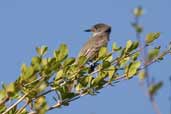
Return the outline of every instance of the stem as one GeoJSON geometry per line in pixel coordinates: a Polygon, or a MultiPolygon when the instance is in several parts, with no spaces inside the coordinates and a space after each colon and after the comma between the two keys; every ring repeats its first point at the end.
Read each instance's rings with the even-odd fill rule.
{"type": "MultiPolygon", "coordinates": [[[[162,56],[162,54],[164,55],[168,53],[167,51],[165,52],[164,52],[157,57],[151,61],[149,61],[146,59],[147,55],[147,51],[148,51],[146,47],[143,51],[142,56],[143,61],[144,65],[145,66],[141,69],[144,69],[146,78],[145,77],[147,86],[149,88],[151,84],[151,82],[149,78],[149,73],[147,65],[148,66],[149,66],[158,60],[158,58],[162,56]]],[[[156,114],[161,114],[158,106],[156,102],[155,101],[154,97],[149,94],[148,90],[146,90],[147,93],[149,97],[152,104],[154,111],[155,109],[156,114]]],[[[137,39],[140,43],[140,49],[144,44],[144,42],[141,42],[141,33],[136,31],[136,37],[137,39]]],[[[135,16],[135,24],[138,25],[139,25],[139,16],[135,16]]],[[[144,83],[143,82],[139,85],[144,86],[144,83]]]]}
{"type": "Polygon", "coordinates": [[[156,113],[157,114],[161,114],[161,113],[157,104],[155,100],[153,98],[151,101],[153,108],[156,113]]]}
{"type": "Polygon", "coordinates": [[[32,100],[34,100],[38,98],[47,94],[55,90],[56,89],[51,89],[37,96],[32,100]]]}
{"type": "Polygon", "coordinates": [[[31,102],[27,101],[16,113],[16,114],[20,114],[24,109],[25,107],[26,109],[27,105],[31,102]]]}
{"type": "Polygon", "coordinates": [[[29,92],[23,96],[16,102],[12,105],[6,110],[4,110],[6,111],[1,114],[6,114],[13,108],[25,99],[26,96],[29,95],[29,92]]]}

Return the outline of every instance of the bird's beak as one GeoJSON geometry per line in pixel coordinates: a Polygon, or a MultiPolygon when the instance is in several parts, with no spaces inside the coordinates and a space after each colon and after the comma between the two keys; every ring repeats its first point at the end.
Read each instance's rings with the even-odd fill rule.
{"type": "Polygon", "coordinates": [[[83,31],[87,32],[91,32],[93,30],[90,29],[88,29],[83,31]]]}

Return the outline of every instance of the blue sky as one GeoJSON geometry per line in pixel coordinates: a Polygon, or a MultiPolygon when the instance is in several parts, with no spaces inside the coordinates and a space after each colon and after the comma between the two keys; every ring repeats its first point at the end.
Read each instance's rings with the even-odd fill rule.
{"type": "MultiPolygon", "coordinates": [[[[0,61],[1,65],[0,66],[0,81],[7,83],[14,81],[18,76],[20,72],[20,65],[23,63],[30,63],[31,57],[35,55],[35,46],[46,45],[49,47],[49,55],[51,55],[53,50],[57,48],[62,43],[66,43],[70,49],[70,56],[76,56],[82,46],[90,35],[91,34],[83,32],[83,30],[88,28],[92,25],[101,22],[109,24],[112,26],[111,40],[109,46],[115,41],[120,45],[124,45],[128,39],[135,40],[135,34],[130,24],[133,20],[133,17],[131,13],[132,9],[139,5],[143,6],[145,10],[145,15],[141,18],[141,22],[145,28],[143,38],[148,33],[157,31],[161,32],[161,36],[157,43],[165,48],[169,41],[171,41],[171,13],[170,15],[171,7],[171,0],[96,0],[49,0],[0,0],[0,54],[1,52],[0,61]]],[[[124,81],[113,87],[104,88],[98,96],[86,96],[76,101],[72,102],[70,106],[48,112],[48,114],[100,114],[109,114],[113,113],[120,114],[155,114],[150,103],[148,102],[148,98],[144,94],[144,92],[139,85],[138,77],[128,81],[124,81]]],[[[155,77],[156,81],[163,80],[164,82],[164,86],[158,94],[156,98],[162,113],[163,114],[169,114],[169,104],[168,100],[169,92],[169,83],[168,79],[171,74],[170,68],[171,66],[171,57],[167,56],[163,62],[151,66],[150,70],[150,74],[155,77]]]]}

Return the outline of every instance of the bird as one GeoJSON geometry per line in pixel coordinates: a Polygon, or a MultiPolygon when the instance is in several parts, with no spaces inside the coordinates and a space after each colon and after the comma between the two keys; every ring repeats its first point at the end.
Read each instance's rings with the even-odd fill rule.
{"type": "MultiPolygon", "coordinates": [[[[89,29],[85,30],[85,32],[91,32],[92,34],[89,38],[87,42],[84,44],[79,53],[76,60],[76,65],[80,57],[84,56],[85,58],[86,56],[86,62],[92,61],[95,60],[98,55],[98,53],[101,47],[107,47],[107,45],[109,41],[111,30],[111,26],[108,25],[103,23],[99,23],[94,25],[89,29]]],[[[76,87],[77,81],[78,80],[73,80],[75,81],[71,81],[70,85],[69,83],[67,87],[68,88],[68,92],[72,92],[72,91],[74,87],[75,85],[76,87]]],[[[95,63],[91,64],[90,65],[90,70],[89,72],[93,71],[96,65],[95,64],[95,63]]]]}
{"type": "Polygon", "coordinates": [[[85,32],[92,32],[92,34],[88,40],[83,46],[80,51],[78,55],[78,58],[82,56],[85,56],[87,59],[87,61],[93,61],[98,55],[98,53],[101,47],[107,47],[109,40],[110,40],[111,26],[108,25],[103,23],[99,23],[94,25],[89,29],[85,30],[85,32]]]}

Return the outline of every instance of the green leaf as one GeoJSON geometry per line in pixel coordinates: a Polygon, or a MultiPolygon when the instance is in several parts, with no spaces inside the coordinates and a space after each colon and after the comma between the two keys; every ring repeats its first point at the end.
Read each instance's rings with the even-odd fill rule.
{"type": "Polygon", "coordinates": [[[103,61],[102,66],[103,69],[107,69],[106,68],[110,67],[111,63],[107,61],[103,61]]]}
{"type": "Polygon", "coordinates": [[[140,80],[144,80],[146,76],[146,75],[145,71],[141,71],[141,73],[140,71],[138,75],[140,80]]]}
{"type": "Polygon", "coordinates": [[[139,33],[143,32],[143,27],[139,25],[136,23],[132,23],[132,25],[136,32],[139,33]]]}
{"type": "Polygon", "coordinates": [[[27,69],[24,75],[26,78],[26,79],[33,75],[34,71],[33,67],[29,66],[31,67],[27,67],[27,69]]]}
{"type": "Polygon", "coordinates": [[[8,108],[4,105],[6,104],[1,104],[0,107],[0,112],[1,114],[8,108]]]}
{"type": "Polygon", "coordinates": [[[119,63],[120,65],[120,67],[125,67],[125,66],[130,59],[130,57],[126,57],[122,59],[121,59],[119,63]]]}
{"type": "Polygon", "coordinates": [[[160,32],[152,32],[148,34],[147,35],[145,41],[146,41],[146,45],[147,44],[153,43],[152,42],[160,37],[160,32]]]}
{"type": "Polygon", "coordinates": [[[15,84],[14,83],[10,83],[6,88],[6,91],[9,92],[14,92],[15,90],[15,84]]]}
{"type": "Polygon", "coordinates": [[[40,96],[42,97],[37,98],[34,104],[34,107],[37,113],[41,114],[45,114],[45,113],[48,109],[48,107],[45,96],[40,96]]]}
{"type": "Polygon", "coordinates": [[[108,69],[109,81],[112,82],[114,78],[114,75],[116,71],[116,68],[114,66],[110,66],[108,69]]]}
{"type": "Polygon", "coordinates": [[[137,49],[138,45],[139,47],[139,43],[140,42],[136,41],[134,42],[133,43],[131,49],[131,51],[137,49]]]}
{"type": "Polygon", "coordinates": [[[39,47],[36,47],[37,54],[40,56],[42,56],[47,52],[48,48],[47,46],[43,46],[39,47]]]}
{"type": "Polygon", "coordinates": [[[139,46],[139,42],[137,41],[133,42],[130,40],[127,41],[127,42],[125,51],[128,52],[130,52],[134,50],[139,46]]]}
{"type": "Polygon", "coordinates": [[[104,79],[106,78],[107,74],[106,72],[100,72],[98,76],[94,79],[92,81],[92,85],[95,87],[101,87],[103,84],[105,80],[104,79]]]}
{"type": "Polygon", "coordinates": [[[48,62],[48,58],[44,58],[46,59],[42,59],[41,64],[43,65],[47,65],[49,61],[48,62]]]}
{"type": "Polygon", "coordinates": [[[125,57],[126,52],[126,48],[122,48],[121,52],[120,53],[120,57],[121,59],[124,55],[125,57]]]}
{"type": "Polygon", "coordinates": [[[0,101],[4,99],[7,95],[5,91],[6,90],[0,90],[0,101]]]}
{"type": "Polygon", "coordinates": [[[17,93],[15,85],[15,83],[10,83],[8,86],[7,84],[5,88],[7,88],[5,90],[9,97],[14,98],[16,93],[17,93]]]}
{"type": "Polygon", "coordinates": [[[128,40],[126,44],[126,52],[130,49],[133,43],[131,40],[128,40]]]}
{"type": "Polygon", "coordinates": [[[68,48],[66,44],[61,44],[59,49],[63,56],[66,56],[68,53],[68,48]]]}
{"type": "Polygon", "coordinates": [[[107,55],[104,60],[110,62],[113,60],[113,57],[111,53],[107,55]]]}
{"type": "Polygon", "coordinates": [[[75,58],[67,58],[64,62],[64,64],[62,65],[67,66],[73,64],[75,62],[75,58]]]}
{"type": "Polygon", "coordinates": [[[157,84],[152,84],[149,88],[149,92],[151,96],[152,96],[157,93],[158,90],[163,86],[163,82],[159,81],[161,82],[155,83],[157,84]]]}
{"type": "Polygon", "coordinates": [[[31,64],[36,65],[36,64],[40,64],[41,62],[41,58],[37,56],[36,56],[32,58],[31,64]]]}
{"type": "Polygon", "coordinates": [[[80,81],[79,79],[79,84],[77,84],[76,89],[76,91],[80,92],[80,90],[85,89],[83,88],[90,87],[91,86],[91,82],[93,78],[91,75],[87,75],[89,76],[84,76],[80,81]]]}
{"type": "Polygon", "coordinates": [[[160,50],[160,48],[155,48],[151,50],[150,50],[148,54],[148,60],[150,61],[158,57],[160,50]]]}
{"type": "MultiPolygon", "coordinates": [[[[74,93],[63,93],[62,95],[62,99],[71,99],[75,97],[77,95],[74,93]]],[[[69,104],[68,103],[70,102],[65,102],[67,103],[62,105],[68,106],[69,104]]]]}
{"type": "Polygon", "coordinates": [[[80,56],[77,60],[77,62],[76,62],[78,66],[82,66],[83,65],[87,62],[87,58],[84,56],[80,56]]]}
{"type": "MultiPolygon", "coordinates": [[[[68,90],[68,86],[61,86],[58,90],[62,99],[59,100],[71,99],[75,97],[76,95],[77,94],[69,91],[68,90]]],[[[62,104],[66,106],[70,104],[67,102],[65,103],[67,104],[62,104]]]]}
{"type": "Polygon", "coordinates": [[[68,55],[68,48],[66,44],[61,44],[59,48],[59,49],[54,52],[54,55],[56,59],[56,61],[63,61],[68,55]]]}
{"type": "Polygon", "coordinates": [[[92,85],[95,86],[96,86],[104,79],[103,76],[99,76],[97,77],[93,80],[92,81],[92,85]]]}
{"type": "Polygon", "coordinates": [[[115,41],[112,45],[112,50],[115,51],[119,51],[123,48],[122,47],[118,47],[115,41]]]}
{"type": "Polygon", "coordinates": [[[32,58],[31,65],[32,65],[34,70],[37,71],[39,71],[41,67],[40,62],[41,64],[41,57],[36,56],[32,58]]]}
{"type": "Polygon", "coordinates": [[[136,61],[139,56],[140,56],[140,52],[136,52],[133,56],[132,54],[132,60],[135,61],[136,61]]]}
{"type": "Polygon", "coordinates": [[[138,17],[142,16],[144,12],[142,8],[143,7],[138,6],[140,7],[138,7],[133,10],[133,14],[137,17],[138,17]]]}
{"type": "Polygon", "coordinates": [[[107,53],[107,47],[101,47],[98,55],[98,58],[103,58],[107,53]]]}
{"type": "Polygon", "coordinates": [[[79,92],[85,87],[80,83],[78,84],[77,84],[75,88],[77,92],[79,92]]]}
{"type": "Polygon", "coordinates": [[[91,75],[87,75],[89,76],[84,76],[83,78],[79,80],[79,82],[76,87],[77,88],[75,88],[77,92],[82,92],[80,91],[86,89],[84,88],[89,88],[91,86],[91,82],[93,78],[91,75]]]}
{"type": "Polygon", "coordinates": [[[140,67],[141,63],[140,61],[136,61],[134,62],[129,64],[129,65],[126,69],[126,74],[128,75],[126,75],[128,79],[132,78],[137,72],[138,68],[140,67]]]}
{"type": "Polygon", "coordinates": [[[32,76],[34,72],[34,68],[32,66],[28,67],[24,64],[22,64],[21,68],[22,76],[22,80],[27,80],[27,79],[31,77],[29,76],[32,76]]]}
{"type": "Polygon", "coordinates": [[[45,90],[47,88],[48,84],[46,82],[42,82],[42,83],[37,89],[37,91],[41,92],[45,90]]]}
{"type": "Polygon", "coordinates": [[[91,82],[93,78],[91,75],[87,75],[89,76],[85,76],[83,79],[83,81],[82,79],[80,83],[85,86],[90,86],[91,84],[91,82]]]}
{"type": "Polygon", "coordinates": [[[27,69],[27,68],[26,64],[22,64],[21,67],[21,71],[23,75],[26,71],[27,69]]]}
{"type": "Polygon", "coordinates": [[[62,68],[61,70],[58,71],[56,75],[55,80],[57,80],[61,78],[61,76],[62,78],[64,73],[62,68]]]}
{"type": "Polygon", "coordinates": [[[48,59],[49,63],[48,61],[47,69],[49,69],[51,71],[56,70],[54,71],[58,71],[60,69],[61,65],[61,64],[58,60],[57,62],[55,58],[51,58],[53,59],[48,59]],[[50,67],[49,68],[49,66],[50,66],[50,67]]]}

